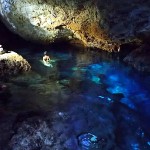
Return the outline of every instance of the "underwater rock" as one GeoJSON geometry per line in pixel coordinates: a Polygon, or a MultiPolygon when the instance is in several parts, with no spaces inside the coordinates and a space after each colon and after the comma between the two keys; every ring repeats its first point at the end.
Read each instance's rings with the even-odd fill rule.
{"type": "Polygon", "coordinates": [[[79,143],[83,149],[95,149],[95,150],[100,148],[99,144],[98,146],[98,141],[96,136],[90,133],[86,133],[84,134],[83,134],[78,137],[79,143]]]}
{"type": "Polygon", "coordinates": [[[16,134],[12,137],[10,142],[9,145],[10,146],[12,150],[20,150],[29,149],[27,150],[40,149],[49,148],[53,145],[55,140],[53,134],[45,121],[39,120],[34,121],[30,120],[26,121],[24,121],[20,127],[18,129],[16,134]]]}
{"type": "Polygon", "coordinates": [[[128,55],[124,58],[124,62],[125,62],[130,65],[137,69],[139,71],[150,72],[150,46],[146,45],[144,45],[134,50],[128,55]]]}
{"type": "MultiPolygon", "coordinates": [[[[5,139],[6,140],[5,149],[0,148],[3,150],[9,149],[14,150],[31,150],[35,149],[40,150],[82,150],[111,150],[123,148],[126,149],[133,149],[135,143],[139,144],[139,148],[142,149],[149,150],[148,139],[146,139],[146,133],[140,125],[138,116],[131,111],[126,107],[120,103],[114,103],[112,109],[104,107],[104,105],[99,105],[99,102],[89,103],[85,97],[72,97],[74,100],[59,107],[53,105],[50,111],[36,111],[24,112],[20,113],[12,120],[6,117],[5,122],[2,119],[0,126],[1,127],[3,122],[5,123],[3,127],[0,131],[1,134],[6,136],[5,139]],[[2,132],[4,131],[10,131],[8,132],[2,132]],[[1,130],[4,128],[6,130],[1,130]]],[[[1,139],[0,144],[4,141],[1,139]]]]}
{"type": "Polygon", "coordinates": [[[17,75],[19,73],[25,72],[30,70],[31,68],[30,64],[21,56],[15,52],[11,51],[0,55],[0,77],[5,78],[10,76],[17,75]]]}
{"type": "Polygon", "coordinates": [[[150,10],[150,5],[149,1],[145,1],[137,0],[125,0],[121,1],[101,0],[65,0],[61,1],[55,0],[23,0],[25,1],[7,0],[8,1],[0,0],[0,15],[3,21],[6,25],[12,32],[16,33],[25,39],[49,44],[55,41],[62,40],[68,40],[74,42],[82,43],[89,47],[94,47],[103,49],[111,52],[116,50],[116,52],[120,51],[120,44],[126,43],[134,41],[139,42],[139,40],[145,40],[149,38],[150,32],[150,16],[149,18],[150,10]]]}
{"type": "Polygon", "coordinates": [[[0,149],[3,150],[8,150],[7,144],[8,146],[9,139],[12,135],[13,133],[14,135],[13,129],[12,131],[13,123],[14,123],[16,118],[16,114],[13,114],[7,111],[3,108],[3,111],[2,108],[0,108],[0,115],[1,113],[0,119],[0,123],[1,121],[0,126],[0,136],[1,134],[0,139],[0,149]]]}
{"type": "Polygon", "coordinates": [[[115,113],[116,118],[120,123],[118,125],[116,129],[116,138],[117,144],[119,148],[119,149],[125,147],[123,146],[127,147],[124,149],[132,149],[137,150],[139,149],[144,150],[149,150],[150,148],[147,142],[147,138],[145,132],[148,134],[149,130],[149,127],[147,131],[144,128],[143,130],[143,125],[141,125],[140,120],[138,115],[137,117],[137,114],[123,106],[121,103],[121,105],[116,104],[117,108],[119,108],[117,111],[116,106],[114,111],[113,109],[114,115],[115,113]],[[118,106],[120,105],[121,107],[118,106]]]}

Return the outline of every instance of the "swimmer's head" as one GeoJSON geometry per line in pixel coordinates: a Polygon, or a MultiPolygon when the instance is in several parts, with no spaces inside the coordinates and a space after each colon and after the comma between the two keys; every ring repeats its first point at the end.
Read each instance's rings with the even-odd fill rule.
{"type": "Polygon", "coordinates": [[[45,56],[47,53],[47,51],[45,51],[44,54],[45,56]]]}

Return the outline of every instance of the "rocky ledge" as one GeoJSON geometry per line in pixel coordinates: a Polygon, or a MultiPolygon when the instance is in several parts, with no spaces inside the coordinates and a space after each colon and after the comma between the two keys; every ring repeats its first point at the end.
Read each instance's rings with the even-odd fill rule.
{"type": "Polygon", "coordinates": [[[13,75],[17,75],[19,73],[25,72],[30,70],[31,68],[30,64],[21,56],[15,52],[11,51],[8,52],[0,54],[0,77],[2,78],[7,76],[8,77],[13,75]]]}
{"type": "Polygon", "coordinates": [[[138,71],[149,72],[150,74],[150,46],[148,45],[142,45],[142,46],[134,50],[128,55],[124,58],[124,62],[125,62],[130,65],[137,69],[138,71]]]}

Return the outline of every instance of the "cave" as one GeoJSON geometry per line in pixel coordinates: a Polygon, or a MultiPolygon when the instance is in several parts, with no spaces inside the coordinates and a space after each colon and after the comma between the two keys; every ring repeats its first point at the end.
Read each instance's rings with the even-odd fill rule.
{"type": "Polygon", "coordinates": [[[146,1],[134,0],[124,0],[120,1],[102,0],[31,0],[20,1],[14,0],[1,0],[0,3],[0,135],[0,150],[123,150],[150,150],[150,65],[150,47],[149,43],[150,35],[150,3],[146,1]]]}

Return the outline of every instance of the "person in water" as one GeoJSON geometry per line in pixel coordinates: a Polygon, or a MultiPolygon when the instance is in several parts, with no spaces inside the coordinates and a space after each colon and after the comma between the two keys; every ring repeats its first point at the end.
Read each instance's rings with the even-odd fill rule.
{"type": "Polygon", "coordinates": [[[51,67],[53,67],[53,66],[50,61],[51,61],[50,56],[47,55],[47,51],[44,52],[43,61],[44,65],[51,67]]]}
{"type": "Polygon", "coordinates": [[[47,51],[44,52],[43,61],[44,63],[49,64],[50,62],[50,58],[47,54],[47,51]]]}

